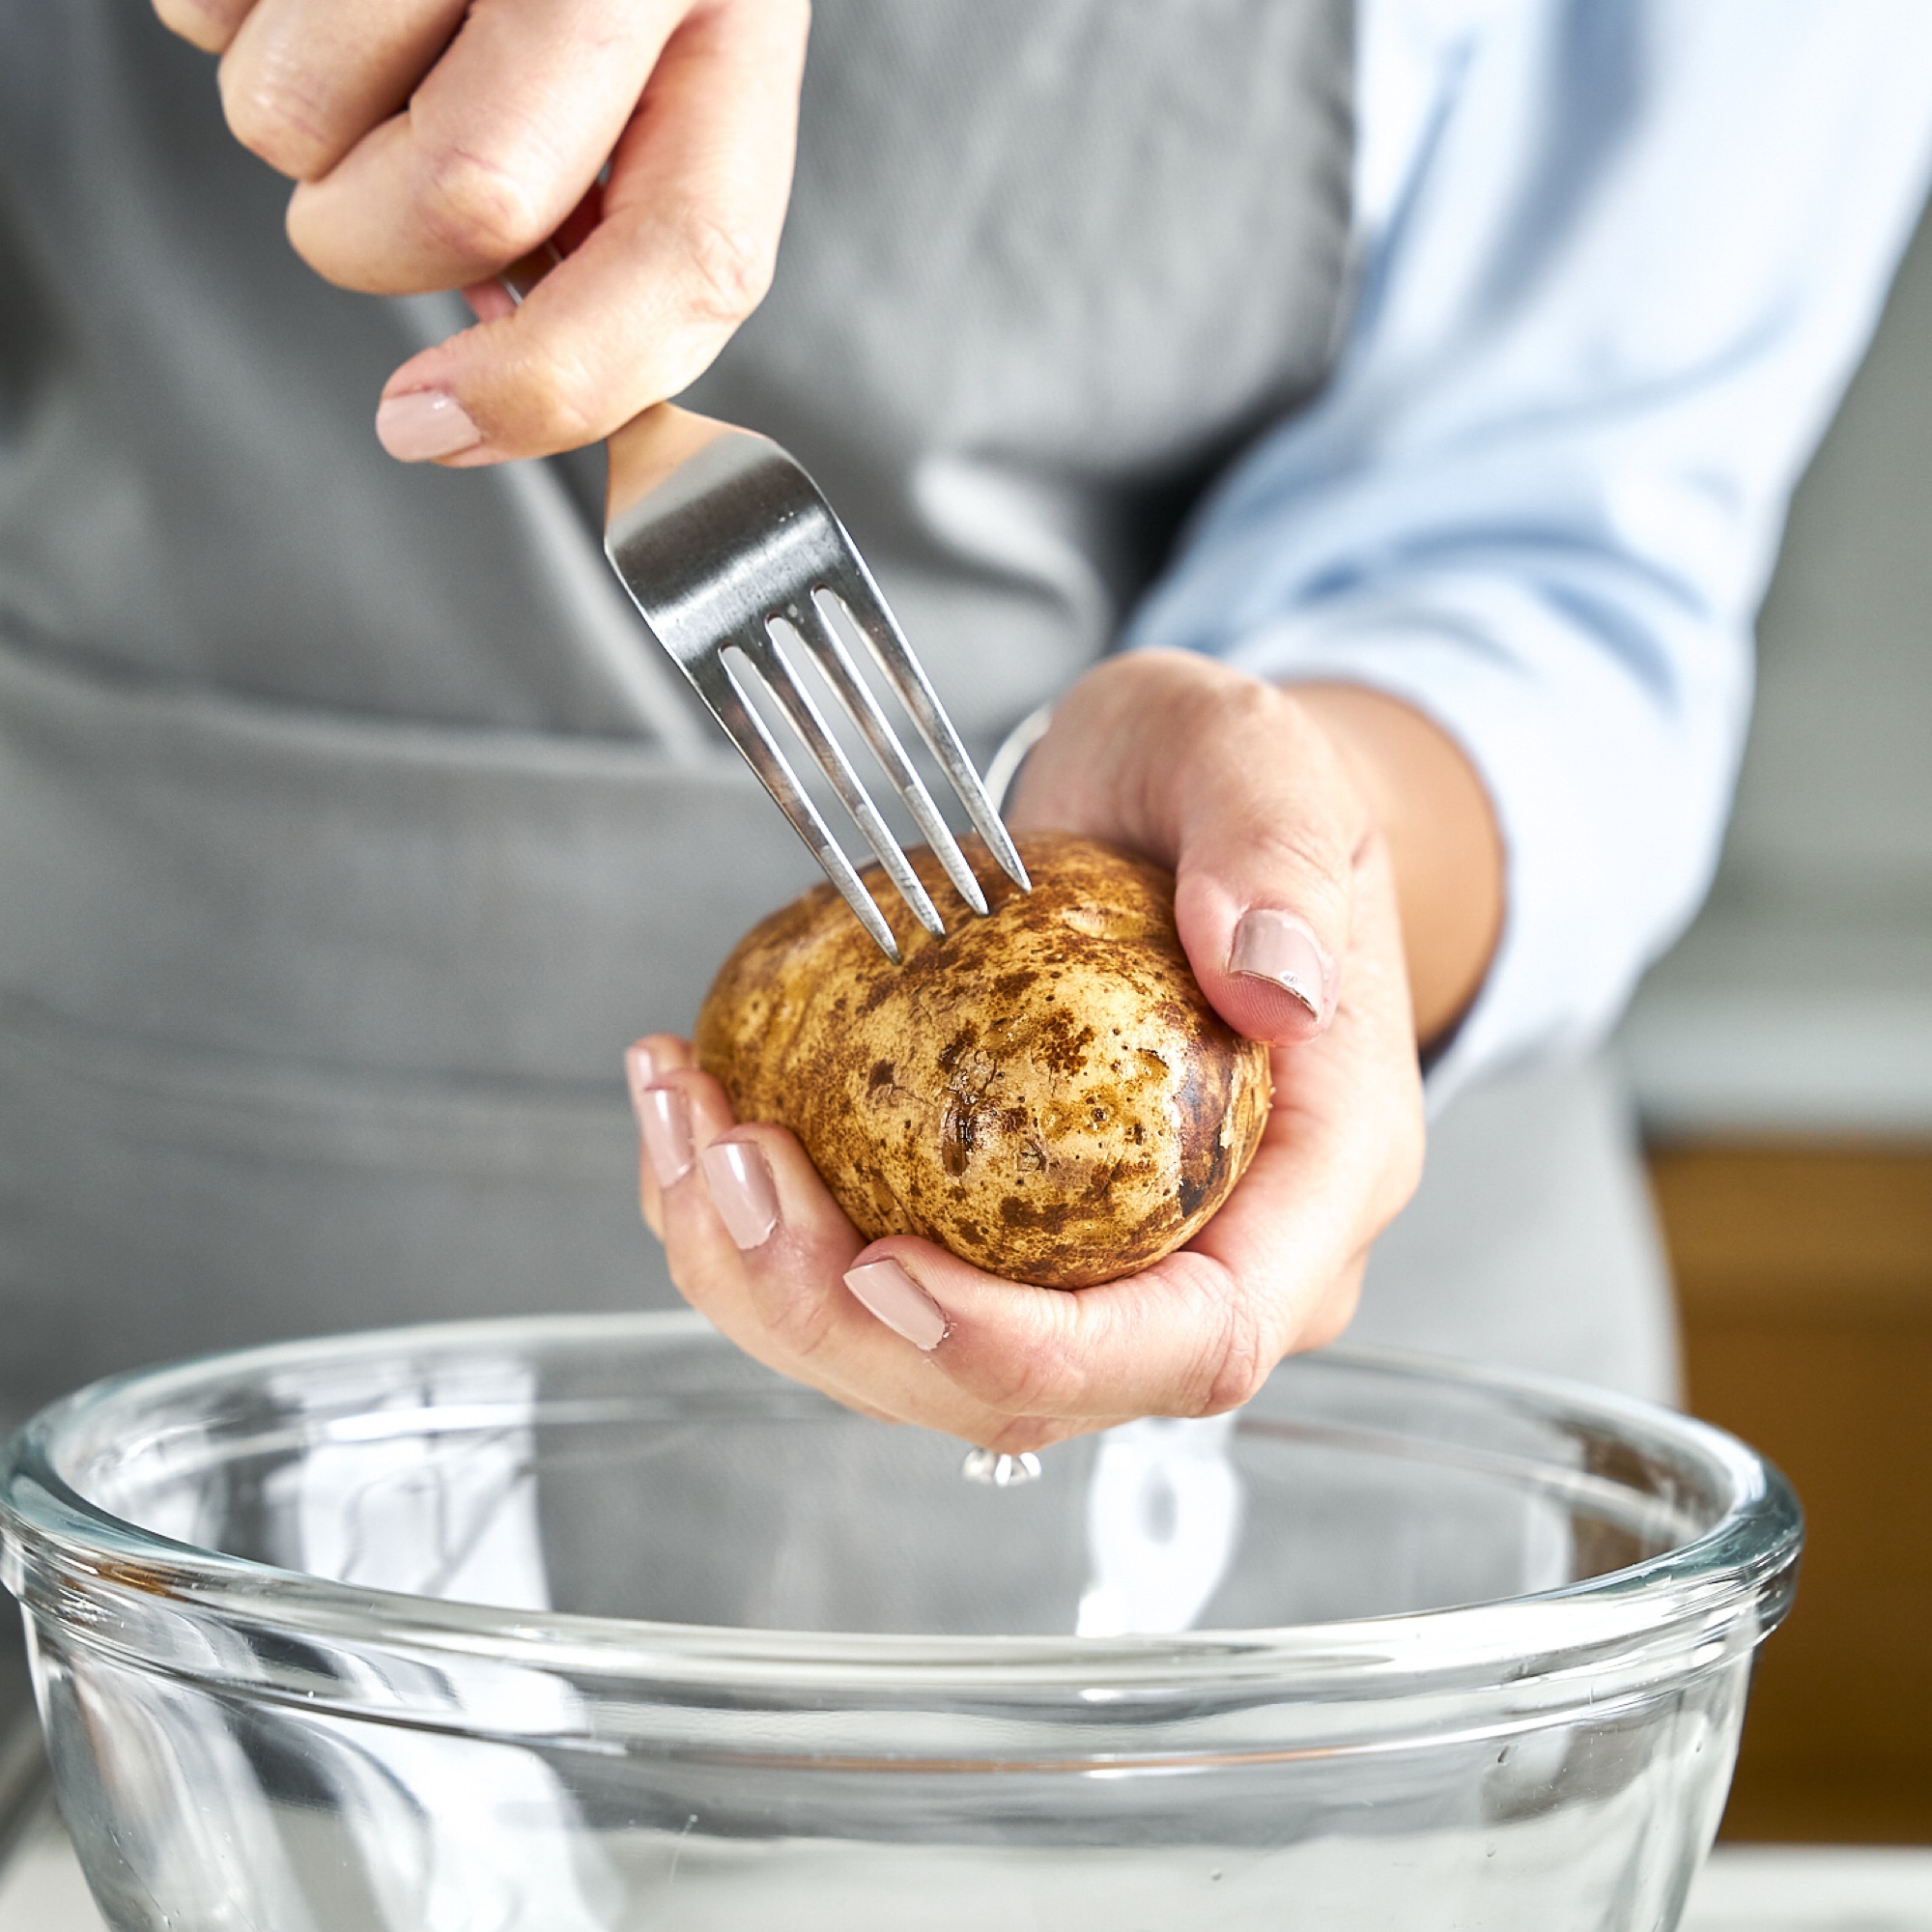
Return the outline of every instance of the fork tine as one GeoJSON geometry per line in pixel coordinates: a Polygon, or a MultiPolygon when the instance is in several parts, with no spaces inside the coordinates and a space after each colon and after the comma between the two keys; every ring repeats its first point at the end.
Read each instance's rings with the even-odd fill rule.
{"type": "Polygon", "coordinates": [[[916,657],[903,638],[864,560],[849,547],[843,567],[830,574],[826,581],[875,652],[882,669],[917,724],[923,743],[942,766],[975,826],[1007,874],[1025,890],[1032,890],[1025,867],[967,753],[916,657]]]}
{"type": "Polygon", "coordinates": [[[761,720],[747,701],[721,656],[709,654],[696,660],[679,660],[694,688],[814,856],[869,935],[895,964],[901,960],[898,947],[880,910],[864,886],[761,720]]]}
{"type": "Polygon", "coordinates": [[[989,906],[965,856],[906,754],[893,726],[855,667],[844,644],[810,592],[783,612],[898,791],[956,891],[977,915],[985,916],[989,906]]]}
{"type": "Polygon", "coordinates": [[[833,738],[811,695],[801,683],[778,638],[767,629],[759,649],[741,645],[856,823],[877,858],[921,923],[937,938],[945,935],[944,922],[838,742],[833,738]]]}

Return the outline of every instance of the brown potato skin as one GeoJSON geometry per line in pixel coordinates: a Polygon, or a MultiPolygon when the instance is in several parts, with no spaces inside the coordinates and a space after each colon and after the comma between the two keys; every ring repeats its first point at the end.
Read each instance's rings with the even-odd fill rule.
{"type": "Polygon", "coordinates": [[[1183,1244],[1221,1206],[1257,1150],[1272,1100],[1268,1051],[1222,1023],[1195,981],[1174,923],[1172,876],[1153,864],[1083,837],[1044,833],[1018,840],[1035,890],[1027,895],[1005,879],[977,839],[964,844],[992,907],[984,920],[965,909],[923,846],[910,854],[949,928],[942,941],[923,930],[873,867],[866,874],[901,948],[902,964],[888,962],[829,885],[820,885],[758,923],[730,953],[701,1007],[694,1040],[699,1065],[723,1083],[740,1120],[779,1122],[796,1134],[843,1210],[868,1239],[892,1233],[922,1235],[989,1272],[1044,1287],[1077,1289],[1137,1271],[1183,1244]]]}

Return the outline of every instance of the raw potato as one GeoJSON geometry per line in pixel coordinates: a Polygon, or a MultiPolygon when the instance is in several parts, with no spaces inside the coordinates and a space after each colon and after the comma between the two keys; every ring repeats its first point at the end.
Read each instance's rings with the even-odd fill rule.
{"type": "Polygon", "coordinates": [[[1216,1211],[1255,1153],[1272,1094],[1267,1048],[1237,1036],[1212,1012],[1192,975],[1173,922],[1173,878],[1159,867],[1090,839],[1044,834],[1019,841],[1035,891],[1010,886],[975,840],[966,848],[993,906],[990,918],[971,916],[924,847],[911,854],[950,930],[943,941],[926,935],[873,868],[867,877],[892,923],[904,963],[888,962],[828,884],[763,920],[727,958],[699,1013],[695,1044],[700,1065],[723,1082],[741,1120],[777,1122],[793,1129],[848,1216],[865,1235],[920,1234],[992,1273],[1047,1287],[1078,1288],[1134,1272],[1181,1245],[1216,1211]]]}

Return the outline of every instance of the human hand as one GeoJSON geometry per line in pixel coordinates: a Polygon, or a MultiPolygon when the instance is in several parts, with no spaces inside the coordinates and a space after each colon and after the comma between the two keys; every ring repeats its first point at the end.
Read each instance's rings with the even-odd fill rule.
{"type": "Polygon", "coordinates": [[[1259,1152],[1225,1206],[1187,1247],[1131,1277],[1069,1293],[1002,1281],[914,1236],[866,1242],[840,1212],[793,1136],[776,1125],[735,1122],[720,1084],[696,1069],[685,1042],[658,1035],[632,1049],[631,1075],[643,1131],[640,1181],[644,1217],[666,1241],[674,1281],[689,1300],[751,1354],[865,1412],[922,1423],[993,1449],[1018,1451],[1134,1416],[1209,1414],[1248,1400],[1283,1354],[1332,1340],[1351,1315],[1369,1246],[1414,1189],[1423,1133],[1415,1040],[1391,858],[1352,762],[1306,702],[1200,657],[1153,652],[1108,661],[1070,692],[1024,769],[1010,822],[1085,833],[1142,851],[1177,869],[1177,924],[1210,1002],[1238,1031],[1273,1043],[1274,1107],[1259,1152]]]}
{"type": "Polygon", "coordinates": [[[764,295],[789,191],[809,0],[154,0],[162,21],[195,44],[220,55],[219,81],[228,124],[243,145],[297,183],[286,220],[297,252],[328,280],[367,293],[403,294],[465,288],[480,323],[401,365],[384,388],[377,432],[393,456],[467,467],[569,449],[597,440],[697,377],[764,295]],[[494,278],[554,235],[567,256],[517,308],[494,278]]]}

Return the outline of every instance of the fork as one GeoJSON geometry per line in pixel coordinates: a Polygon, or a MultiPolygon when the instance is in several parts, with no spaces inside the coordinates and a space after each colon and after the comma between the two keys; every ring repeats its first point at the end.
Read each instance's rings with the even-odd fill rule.
{"type": "MultiPolygon", "coordinates": [[[[901,956],[890,926],[739,683],[724,654],[735,646],[785,716],[921,924],[942,938],[944,922],[771,628],[782,620],[812,659],[903,800],[955,891],[982,918],[989,909],[977,877],[820,604],[828,596],[841,604],[998,864],[1024,892],[1032,887],[1021,859],[963,744],[847,531],[801,465],[771,439],[660,402],[607,438],[606,555],[656,640],[673,659],[874,941],[895,964],[901,956]]],[[[497,283],[516,305],[565,257],[555,237],[503,270],[497,283]]]]}
{"type": "MultiPolygon", "coordinates": [[[[917,919],[935,936],[945,936],[943,921],[788,659],[773,626],[783,622],[815,664],[899,793],[960,897],[980,917],[989,909],[979,882],[821,604],[829,597],[842,605],[996,860],[1022,891],[1032,890],[1025,867],[978,772],[851,538],[801,465],[765,437],[661,402],[610,437],[605,552],[652,634],[676,662],[877,944],[895,964],[901,955],[890,927],[736,679],[724,654],[734,646],[748,661],[827,778],[917,919]]],[[[960,1468],[966,1481],[1006,1489],[1037,1479],[1039,1459],[975,1448],[960,1468]]]]}
{"type": "Polygon", "coordinates": [[[895,963],[901,955],[889,924],[757,711],[726,653],[738,653],[792,727],[922,926],[942,937],[945,923],[777,635],[781,624],[812,662],[887,775],[961,899],[980,917],[988,910],[980,883],[833,622],[828,604],[841,605],[995,860],[1021,890],[1031,890],[1024,865],[958,735],[849,535],[803,468],[775,440],[660,402],[610,437],[605,552],[654,638],[671,656],[878,946],[895,963]]]}

